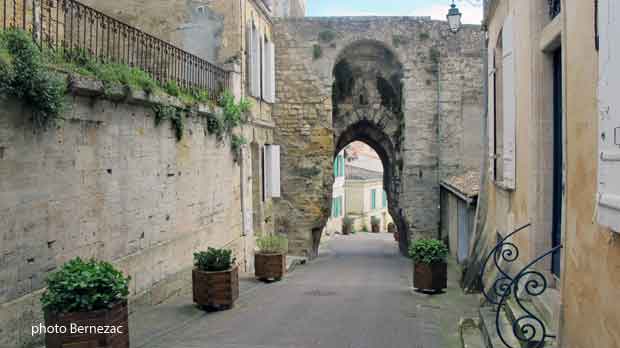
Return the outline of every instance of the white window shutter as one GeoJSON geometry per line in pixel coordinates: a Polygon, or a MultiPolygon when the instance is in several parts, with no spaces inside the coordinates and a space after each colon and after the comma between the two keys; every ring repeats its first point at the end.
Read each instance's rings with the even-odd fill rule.
{"type": "Polygon", "coordinates": [[[270,101],[275,104],[276,98],[276,80],[275,76],[276,72],[275,61],[275,46],[271,41],[269,44],[269,59],[270,57],[269,63],[270,67],[269,71],[270,73],[269,77],[270,81],[269,86],[270,84],[270,101]]]}
{"type": "Polygon", "coordinates": [[[265,145],[265,165],[266,169],[265,186],[266,197],[281,197],[280,180],[280,145],[265,145]]]}
{"type": "Polygon", "coordinates": [[[495,144],[495,73],[495,50],[489,47],[489,62],[492,63],[489,70],[488,83],[488,126],[489,158],[489,173],[491,182],[495,180],[495,165],[496,161],[495,144]]]}
{"type": "Polygon", "coordinates": [[[503,146],[504,150],[503,159],[504,170],[503,174],[504,184],[511,189],[515,189],[516,175],[516,79],[515,68],[514,45],[514,28],[512,15],[509,15],[505,21],[502,34],[503,46],[503,59],[502,63],[503,81],[503,114],[504,132],[503,146]]]}
{"type": "Polygon", "coordinates": [[[620,30],[620,3],[616,0],[599,0],[599,33],[600,37],[599,60],[599,82],[598,86],[599,102],[599,113],[598,196],[597,219],[600,224],[610,228],[616,232],[620,232],[620,171],[620,99],[618,93],[620,85],[620,42],[615,38],[620,30]]]}
{"type": "Polygon", "coordinates": [[[248,94],[251,95],[253,94],[253,77],[254,71],[253,61],[254,57],[253,53],[253,36],[252,27],[248,27],[246,35],[246,49],[247,53],[246,60],[246,66],[248,70],[246,76],[247,80],[246,83],[248,90],[248,94]]]}
{"type": "Polygon", "coordinates": [[[252,47],[253,51],[253,62],[252,60],[253,68],[253,77],[252,92],[251,94],[253,97],[260,98],[260,35],[256,29],[254,28],[252,38],[253,36],[253,43],[252,47]]]}
{"type": "Polygon", "coordinates": [[[263,86],[264,84],[263,93],[263,99],[267,102],[271,103],[271,80],[269,77],[271,72],[270,71],[271,67],[269,63],[270,61],[270,49],[269,49],[271,42],[265,42],[264,49],[264,60],[263,65],[264,69],[263,78],[263,86]]]}
{"type": "Polygon", "coordinates": [[[266,65],[267,67],[265,53],[266,49],[265,44],[264,35],[260,34],[260,44],[261,78],[261,98],[266,101],[266,91],[267,87],[266,82],[267,81],[266,76],[266,65]]]}

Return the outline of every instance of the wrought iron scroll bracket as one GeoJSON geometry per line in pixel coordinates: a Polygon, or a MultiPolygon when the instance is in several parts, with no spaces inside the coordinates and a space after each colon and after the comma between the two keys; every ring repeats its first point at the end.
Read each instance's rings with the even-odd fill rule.
{"type": "Polygon", "coordinates": [[[496,306],[496,329],[499,337],[504,345],[509,348],[520,348],[520,346],[512,346],[507,338],[507,333],[503,331],[501,323],[501,312],[507,304],[510,298],[514,299],[514,303],[520,314],[511,324],[511,334],[524,346],[535,348],[543,348],[548,339],[553,339],[557,336],[550,333],[545,323],[535,312],[525,305],[525,296],[529,299],[540,296],[545,293],[549,286],[547,279],[544,274],[533,267],[538,263],[554,254],[561,251],[562,245],[557,246],[531,261],[512,277],[506,267],[502,267],[502,261],[507,264],[514,263],[519,259],[520,252],[516,244],[509,241],[512,236],[532,225],[528,223],[518,228],[500,240],[487,256],[481,268],[479,276],[483,294],[488,302],[496,306]],[[488,289],[484,285],[484,275],[491,260],[499,274],[493,283],[488,289]]]}

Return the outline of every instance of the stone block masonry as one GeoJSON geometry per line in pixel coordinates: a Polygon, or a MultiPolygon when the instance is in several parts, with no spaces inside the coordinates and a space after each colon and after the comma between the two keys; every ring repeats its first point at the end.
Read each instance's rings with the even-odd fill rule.
{"type": "Polygon", "coordinates": [[[234,161],[228,144],[218,143],[214,136],[208,135],[205,118],[193,117],[187,118],[183,140],[177,142],[168,122],[155,128],[152,107],[76,96],[70,96],[68,109],[61,124],[49,130],[35,132],[29,121],[30,111],[20,103],[8,99],[0,102],[0,239],[0,347],[21,347],[36,343],[41,337],[31,337],[30,328],[43,320],[39,299],[46,275],[68,260],[78,256],[112,261],[126,274],[131,276],[130,289],[132,301],[139,303],[159,303],[189,284],[187,276],[192,268],[192,252],[212,246],[233,248],[242,266],[251,242],[241,235],[240,168],[234,161]]]}
{"type": "Polygon", "coordinates": [[[321,231],[329,216],[333,156],[351,141],[362,140],[372,146],[382,158],[386,172],[384,185],[388,194],[390,212],[404,239],[400,249],[406,250],[407,240],[424,236],[437,236],[439,221],[439,182],[449,176],[480,168],[483,154],[480,122],[483,111],[481,46],[483,39],[479,26],[466,25],[458,34],[451,34],[446,22],[417,17],[320,17],[275,19],[277,102],[274,108],[275,136],[282,146],[282,199],[277,202],[276,230],[289,233],[291,252],[311,257],[316,254],[321,231]],[[349,86],[353,92],[334,101],[333,85],[343,76],[334,73],[342,61],[350,65],[354,83],[338,86],[349,86]],[[379,76],[396,91],[390,95],[381,88],[379,76]],[[385,103],[386,95],[396,99],[396,103],[385,103]]]}

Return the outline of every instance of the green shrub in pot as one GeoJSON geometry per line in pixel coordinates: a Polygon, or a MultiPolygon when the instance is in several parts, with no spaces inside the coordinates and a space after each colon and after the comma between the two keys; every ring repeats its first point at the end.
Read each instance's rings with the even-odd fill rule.
{"type": "Polygon", "coordinates": [[[409,248],[409,256],[417,263],[429,264],[442,263],[446,261],[449,252],[447,246],[442,241],[434,239],[421,239],[412,243],[409,248]]]}
{"type": "Polygon", "coordinates": [[[236,260],[236,258],[232,256],[232,251],[228,249],[218,249],[209,247],[207,251],[203,251],[194,253],[194,265],[200,270],[206,272],[219,272],[228,270],[232,268],[236,260]]]}
{"type": "Polygon", "coordinates": [[[284,236],[278,235],[269,235],[257,238],[257,246],[260,253],[265,254],[282,254],[288,252],[288,238],[284,236]]]}
{"type": "Polygon", "coordinates": [[[111,264],[107,262],[94,260],[85,261],[80,258],[76,258],[66,263],[57,271],[49,275],[46,281],[47,289],[41,299],[42,304],[45,311],[58,313],[73,312],[84,312],[110,308],[121,301],[126,301],[129,293],[128,284],[130,278],[126,277],[111,264]]]}

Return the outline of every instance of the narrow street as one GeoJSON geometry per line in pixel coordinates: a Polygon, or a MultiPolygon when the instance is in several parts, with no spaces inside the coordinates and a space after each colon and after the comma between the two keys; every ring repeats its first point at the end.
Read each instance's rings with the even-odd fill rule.
{"type": "Polygon", "coordinates": [[[243,281],[240,299],[232,310],[214,313],[204,313],[192,305],[190,296],[181,296],[169,304],[165,304],[146,314],[134,315],[130,324],[135,335],[131,342],[138,347],[167,347],[183,348],[188,347],[246,348],[253,347],[285,348],[324,347],[384,348],[392,347],[435,348],[455,346],[458,318],[470,308],[474,308],[475,299],[468,297],[465,304],[455,284],[451,284],[447,293],[431,296],[413,292],[411,286],[412,273],[410,260],[398,254],[396,244],[390,234],[359,233],[353,236],[337,236],[327,243],[318,259],[297,268],[280,283],[265,284],[247,279],[243,281]]]}

